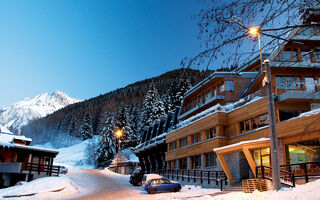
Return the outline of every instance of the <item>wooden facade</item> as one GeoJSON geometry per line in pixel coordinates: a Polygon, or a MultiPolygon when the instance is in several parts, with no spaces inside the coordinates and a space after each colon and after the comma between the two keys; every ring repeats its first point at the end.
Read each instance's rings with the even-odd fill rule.
{"type": "MultiPolygon", "coordinates": [[[[193,169],[197,168],[204,169],[223,169],[230,180],[239,180],[252,176],[256,176],[255,166],[270,163],[269,142],[257,142],[262,138],[269,138],[268,105],[263,81],[265,75],[260,67],[260,59],[257,57],[234,72],[215,72],[205,80],[186,93],[179,116],[182,125],[166,135],[167,150],[165,157],[168,168],[174,168],[179,169],[180,163],[187,161],[187,169],[193,169]],[[225,148],[215,151],[213,166],[209,164],[213,149],[225,148]],[[238,144],[247,141],[253,141],[252,143],[242,146],[238,144]],[[233,86],[230,90],[230,80],[233,86]]],[[[320,162],[320,129],[318,125],[320,120],[320,94],[320,53],[318,49],[320,45],[320,25],[313,25],[306,28],[296,28],[288,36],[287,41],[282,43],[270,54],[263,55],[271,60],[270,64],[277,125],[277,135],[279,140],[280,160],[281,165],[290,164],[294,165],[304,162],[320,162]],[[300,114],[310,112],[304,116],[300,114]]],[[[311,23],[312,19],[318,19],[314,18],[304,21],[304,23],[311,23]]],[[[310,163],[308,169],[315,171],[310,163]]]]}

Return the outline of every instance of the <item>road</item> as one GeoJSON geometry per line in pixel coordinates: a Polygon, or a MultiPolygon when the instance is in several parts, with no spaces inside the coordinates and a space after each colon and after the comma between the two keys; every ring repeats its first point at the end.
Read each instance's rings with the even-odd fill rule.
{"type": "Polygon", "coordinates": [[[132,186],[129,182],[129,176],[120,175],[106,170],[95,170],[81,169],[73,168],[75,169],[70,171],[66,176],[72,181],[72,186],[76,189],[76,193],[72,193],[72,195],[66,196],[62,198],[54,198],[52,199],[67,200],[72,200],[76,199],[85,200],[110,200],[169,200],[178,200],[197,199],[204,195],[212,195],[221,191],[217,189],[204,189],[198,188],[194,186],[184,186],[180,192],[172,193],[169,192],[153,194],[149,194],[141,187],[136,187],[132,186]]]}
{"type": "Polygon", "coordinates": [[[138,199],[143,199],[143,195],[149,195],[141,188],[137,187],[133,187],[128,181],[128,177],[110,173],[106,173],[105,171],[101,170],[93,170],[83,169],[72,173],[69,178],[73,183],[76,187],[79,193],[70,197],[62,198],[65,199],[79,199],[83,200],[92,199],[103,199],[105,200],[110,199],[114,200],[119,199],[127,199],[131,196],[135,196],[138,199]]]}

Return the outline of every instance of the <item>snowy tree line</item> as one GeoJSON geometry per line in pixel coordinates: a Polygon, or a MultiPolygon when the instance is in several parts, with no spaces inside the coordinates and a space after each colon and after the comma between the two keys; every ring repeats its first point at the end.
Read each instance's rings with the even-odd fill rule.
{"type": "Polygon", "coordinates": [[[88,152],[95,152],[93,161],[98,165],[100,163],[109,162],[109,158],[113,157],[118,144],[114,135],[115,129],[123,129],[121,149],[134,146],[139,142],[143,127],[165,115],[171,110],[180,105],[184,93],[192,86],[204,78],[208,73],[198,71],[200,70],[182,69],[168,72],[160,76],[135,83],[128,86],[91,99],[68,106],[57,111],[45,117],[31,122],[22,129],[22,134],[33,138],[33,144],[50,142],[56,147],[64,147],[86,139],[94,137],[94,145],[89,145],[99,149],[88,149],[88,152]]]}

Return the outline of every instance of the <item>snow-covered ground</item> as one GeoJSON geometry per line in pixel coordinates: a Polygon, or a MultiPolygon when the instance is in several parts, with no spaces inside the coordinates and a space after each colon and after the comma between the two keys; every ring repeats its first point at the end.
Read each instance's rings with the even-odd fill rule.
{"type": "MultiPolygon", "coordinates": [[[[256,191],[250,194],[239,192],[232,192],[224,194],[218,189],[206,189],[194,186],[184,186],[180,192],[174,193],[169,193],[149,194],[140,187],[134,187],[128,183],[129,176],[116,174],[108,170],[92,170],[94,167],[85,163],[86,158],[85,151],[87,144],[91,141],[87,140],[73,146],[59,149],[60,153],[55,160],[55,164],[61,164],[67,166],[69,172],[65,175],[60,175],[60,177],[50,177],[40,178],[22,185],[12,187],[4,189],[0,189],[0,199],[35,199],[39,200],[46,199],[112,199],[137,200],[141,199],[146,200],[190,200],[194,199],[201,200],[252,200],[256,199],[267,200],[276,200],[280,199],[293,200],[320,200],[320,180],[303,185],[299,185],[295,188],[285,188],[278,192],[273,191],[261,192],[256,191]]],[[[137,159],[131,156],[129,151],[127,150],[122,153],[131,160],[137,159]]],[[[50,144],[46,144],[37,147],[53,148],[50,144]]]]}
{"type": "MultiPolygon", "coordinates": [[[[128,184],[129,176],[116,174],[108,170],[96,170],[96,173],[100,173],[103,176],[117,180],[118,184],[123,184],[123,188],[119,188],[119,194],[113,192],[113,199],[137,200],[141,199],[146,200],[176,200],[180,199],[215,200],[253,200],[257,199],[262,200],[315,200],[320,199],[320,180],[303,185],[299,185],[295,188],[286,188],[278,192],[274,191],[260,192],[256,191],[250,194],[241,192],[231,192],[227,194],[221,194],[220,190],[216,189],[204,189],[200,187],[192,186],[184,186],[180,192],[174,193],[167,193],[149,194],[140,187],[134,187],[128,184]]],[[[8,196],[13,198],[6,198],[9,199],[76,199],[85,198],[87,195],[99,191],[95,188],[89,187],[94,179],[88,180],[82,180],[81,175],[85,176],[86,172],[77,168],[69,167],[70,173],[56,177],[51,177],[41,178],[22,185],[0,190],[0,200],[8,196]],[[32,195],[30,196],[23,196],[25,195],[32,195]]],[[[98,196],[98,199],[104,199],[103,196],[98,196]]],[[[115,184],[114,180],[111,184],[115,184]]]]}

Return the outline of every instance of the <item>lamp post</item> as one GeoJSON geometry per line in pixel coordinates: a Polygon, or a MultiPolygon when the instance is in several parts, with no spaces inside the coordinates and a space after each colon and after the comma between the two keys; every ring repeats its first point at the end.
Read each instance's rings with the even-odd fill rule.
{"type": "MultiPolygon", "coordinates": [[[[271,157],[272,177],[273,185],[275,190],[279,190],[281,186],[280,177],[280,171],[278,159],[278,144],[277,139],[276,124],[275,115],[274,100],[273,96],[272,87],[271,74],[269,64],[270,61],[267,59],[263,62],[265,65],[265,83],[267,86],[268,106],[270,136],[271,157]]],[[[256,28],[251,28],[249,31],[250,34],[259,36],[258,37],[259,47],[260,58],[261,64],[261,68],[263,67],[262,62],[261,46],[260,37],[260,30],[256,28]]]]}
{"type": "Polygon", "coordinates": [[[122,129],[120,130],[119,128],[115,133],[118,138],[119,143],[118,146],[118,156],[120,156],[120,149],[121,139],[120,139],[123,133],[122,134],[122,129]]]}

